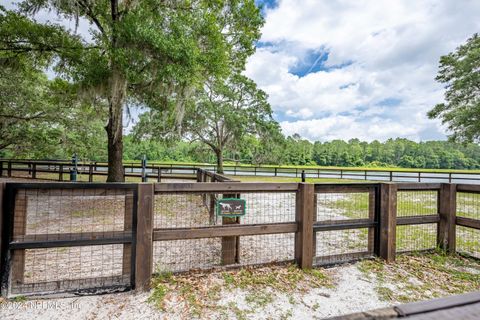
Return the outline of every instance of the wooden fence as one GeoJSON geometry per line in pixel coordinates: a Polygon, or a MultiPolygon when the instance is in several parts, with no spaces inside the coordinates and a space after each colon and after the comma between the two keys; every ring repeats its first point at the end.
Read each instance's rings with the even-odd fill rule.
{"type": "MultiPolygon", "coordinates": [[[[0,160],[0,177],[19,178],[27,178],[60,181],[70,181],[70,174],[74,171],[75,165],[70,162],[52,161],[14,160],[0,160]]],[[[198,168],[192,167],[148,165],[144,167],[140,165],[128,164],[124,164],[124,178],[142,178],[146,180],[161,182],[167,179],[185,179],[196,180],[198,168]]],[[[79,163],[76,170],[77,181],[90,182],[96,181],[96,178],[105,179],[108,174],[108,165],[99,163],[91,162],[93,163],[79,163]]]]}
{"type": "MultiPolygon", "coordinates": [[[[402,170],[343,168],[332,168],[314,167],[310,168],[300,167],[256,166],[228,165],[224,166],[224,174],[232,176],[255,176],[301,178],[303,171],[306,178],[321,178],[396,182],[457,183],[480,184],[480,173],[476,172],[456,170],[451,172],[430,170],[426,171],[418,170],[402,170]]],[[[68,176],[73,167],[71,161],[62,160],[48,161],[28,160],[0,159],[0,176],[13,176],[17,173],[23,173],[23,177],[27,176],[33,178],[42,173],[56,174],[55,180],[64,181],[69,180],[68,176]]],[[[160,182],[162,178],[174,179],[179,176],[185,176],[190,175],[191,180],[195,179],[195,171],[200,168],[215,173],[218,166],[206,164],[202,165],[154,164],[146,166],[146,177],[160,182]]],[[[84,161],[79,163],[78,168],[79,175],[89,177],[83,180],[93,182],[95,176],[102,177],[106,176],[108,167],[106,163],[84,161]]],[[[125,162],[124,167],[125,177],[141,177],[142,166],[138,164],[125,162]]],[[[46,179],[52,179],[51,175],[46,179]]]]}
{"type": "Polygon", "coordinates": [[[302,268],[338,263],[371,257],[380,257],[391,262],[399,252],[440,249],[451,253],[457,252],[480,258],[480,187],[472,185],[440,184],[370,184],[241,183],[229,181],[218,183],[205,182],[225,179],[200,169],[194,183],[150,183],[128,184],[86,183],[1,183],[2,219],[1,249],[2,295],[7,296],[68,292],[77,293],[105,292],[131,289],[148,290],[152,275],[158,272],[231,267],[292,261],[302,268]],[[222,197],[246,199],[247,215],[237,218],[218,217],[213,210],[216,201],[222,197]]]}

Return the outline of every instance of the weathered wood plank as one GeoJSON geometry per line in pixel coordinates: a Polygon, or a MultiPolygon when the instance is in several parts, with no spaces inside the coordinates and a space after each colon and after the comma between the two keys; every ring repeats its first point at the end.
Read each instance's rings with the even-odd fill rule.
{"type": "Polygon", "coordinates": [[[316,232],[327,231],[340,230],[353,229],[364,228],[368,228],[375,227],[376,224],[375,221],[368,219],[346,219],[344,220],[326,220],[320,221],[313,223],[313,230],[316,232]]]}
{"type": "Polygon", "coordinates": [[[296,197],[296,221],[298,224],[298,229],[295,235],[295,259],[299,267],[303,269],[312,267],[313,261],[313,225],[314,207],[314,196],[315,192],[313,184],[300,183],[298,186],[298,191],[296,197]]]}
{"type": "Polygon", "coordinates": [[[441,183],[409,183],[399,182],[401,183],[397,183],[397,190],[399,191],[412,190],[412,191],[419,190],[439,190],[441,185],[441,183]]]}
{"type": "Polygon", "coordinates": [[[143,183],[138,185],[137,219],[136,232],[135,266],[135,286],[136,290],[144,291],[149,290],[153,265],[153,223],[154,189],[154,184],[143,183]]]}
{"type": "MultiPolygon", "coordinates": [[[[4,225],[3,224],[6,219],[7,194],[6,193],[5,188],[6,190],[6,183],[4,182],[0,182],[0,274],[2,273],[4,260],[4,255],[8,254],[6,249],[4,253],[4,249],[3,236],[4,238],[3,229],[4,225]]],[[[1,276],[0,278],[0,284],[1,282],[1,276]]],[[[6,248],[6,243],[5,245],[5,250],[6,248]]]]}
{"type": "Polygon", "coordinates": [[[437,245],[442,249],[451,254],[455,253],[456,243],[456,222],[455,218],[456,214],[456,184],[448,184],[446,183],[441,185],[438,195],[438,210],[440,219],[438,223],[437,234],[437,245]]]}
{"type": "MultiPolygon", "coordinates": [[[[371,190],[369,193],[368,206],[368,219],[373,222],[375,221],[375,190],[371,190]]],[[[368,229],[368,242],[367,246],[368,248],[368,252],[369,252],[373,253],[374,249],[375,231],[375,227],[373,226],[368,229]]]]}
{"type": "Polygon", "coordinates": [[[70,241],[93,240],[91,241],[106,239],[121,239],[128,238],[132,233],[131,229],[126,231],[103,231],[93,232],[71,233],[63,233],[41,234],[37,234],[17,235],[13,237],[11,244],[16,244],[24,242],[61,241],[70,241]]]}
{"type": "Polygon", "coordinates": [[[480,185],[466,184],[457,184],[457,192],[465,192],[480,193],[480,185]]]}
{"type": "MultiPolygon", "coordinates": [[[[134,195],[132,194],[125,195],[124,210],[124,230],[131,233],[132,227],[132,222],[134,205],[133,200],[134,202],[134,195]]],[[[131,267],[132,263],[131,258],[131,250],[132,248],[130,243],[128,244],[124,244],[123,247],[122,270],[122,274],[126,275],[131,273],[131,267]]]]}
{"type": "Polygon", "coordinates": [[[52,248],[59,247],[89,246],[94,245],[103,245],[114,244],[131,243],[131,235],[122,231],[112,232],[108,232],[67,234],[46,234],[30,235],[24,236],[24,239],[19,239],[12,241],[9,245],[10,249],[20,251],[24,249],[52,248]]]}
{"type": "Polygon", "coordinates": [[[298,187],[298,183],[249,183],[227,182],[221,183],[165,183],[155,184],[155,193],[166,192],[215,192],[219,193],[236,192],[296,192],[298,187]]]}
{"type": "Polygon", "coordinates": [[[423,224],[438,223],[440,219],[439,215],[414,215],[412,216],[407,216],[397,217],[397,225],[412,225],[423,224]]]}
{"type": "Polygon", "coordinates": [[[159,241],[189,239],[209,238],[220,237],[256,235],[269,234],[292,233],[297,231],[297,223],[277,223],[273,224],[243,225],[233,225],[213,227],[192,228],[170,229],[154,229],[153,234],[153,241],[159,241]]]}
{"type": "Polygon", "coordinates": [[[396,246],[396,223],[397,201],[397,185],[392,184],[381,183],[379,192],[380,198],[379,205],[380,203],[379,240],[379,247],[378,252],[379,256],[388,262],[392,262],[395,260],[396,246]]]}
{"type": "Polygon", "coordinates": [[[315,193],[368,193],[378,185],[374,183],[352,183],[350,184],[315,184],[315,193]]]}
{"type": "Polygon", "coordinates": [[[476,229],[480,229],[480,220],[463,217],[458,217],[457,215],[456,220],[456,224],[462,226],[471,228],[476,229]]]}
{"type": "MultiPolygon", "coordinates": [[[[28,204],[28,199],[24,193],[18,192],[15,196],[14,214],[13,227],[13,237],[20,236],[24,236],[26,232],[26,228],[28,204]]],[[[21,284],[24,282],[25,260],[25,250],[17,250],[12,253],[12,257],[11,278],[12,284],[21,284]]]]}
{"type": "MultiPolygon", "coordinates": [[[[317,216],[318,202],[318,198],[317,194],[314,194],[314,200],[313,217],[312,222],[314,226],[317,221],[317,216]]],[[[314,260],[316,255],[317,249],[317,238],[315,230],[312,237],[313,239],[312,252],[313,258],[314,260]]]]}

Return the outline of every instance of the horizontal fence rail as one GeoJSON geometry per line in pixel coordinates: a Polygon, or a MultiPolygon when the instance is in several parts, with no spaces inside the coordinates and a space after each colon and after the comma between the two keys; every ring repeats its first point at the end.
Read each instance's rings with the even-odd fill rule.
{"type": "MultiPolygon", "coordinates": [[[[392,170],[348,168],[316,168],[294,167],[230,165],[226,164],[222,175],[235,176],[287,177],[292,178],[301,178],[303,172],[306,178],[321,178],[376,181],[381,182],[406,182],[480,184],[480,172],[456,171],[451,172],[430,170],[426,171],[418,170],[392,170]]],[[[21,177],[37,178],[42,176],[46,179],[52,179],[62,181],[69,180],[69,175],[74,166],[71,161],[61,160],[32,160],[0,159],[0,176],[14,176],[20,174],[21,177]],[[54,173],[57,177],[51,177],[54,173]]],[[[165,164],[159,164],[145,165],[144,171],[141,164],[125,162],[123,166],[126,178],[138,178],[153,179],[160,183],[164,179],[187,179],[196,180],[195,176],[198,169],[202,169],[216,174],[218,166],[206,164],[193,165],[165,164]]],[[[78,165],[78,174],[87,177],[90,182],[96,177],[103,177],[107,176],[108,163],[85,161],[80,161],[78,165]]]]}
{"type": "Polygon", "coordinates": [[[377,256],[391,263],[399,253],[439,249],[480,259],[480,186],[464,184],[434,183],[355,183],[333,184],[283,183],[241,183],[199,167],[192,182],[174,183],[0,183],[1,267],[1,293],[5,296],[65,293],[107,292],[132,289],[148,290],[153,273],[180,272],[201,269],[237,267],[270,263],[294,262],[301,268],[340,263],[377,256]],[[222,215],[222,202],[227,209],[239,201],[244,204],[244,211],[234,216],[222,215]]]}
{"type": "MultiPolygon", "coordinates": [[[[108,165],[99,163],[79,163],[76,165],[71,162],[51,161],[0,160],[0,177],[19,178],[28,178],[45,180],[64,181],[74,181],[93,182],[99,179],[105,179],[108,174],[108,165]]],[[[204,182],[215,182],[236,181],[227,176],[195,167],[173,166],[145,165],[124,164],[123,166],[125,179],[132,178],[141,178],[143,183],[151,180],[159,182],[180,182],[180,180],[190,180],[200,182],[199,178],[204,177],[204,182]]]]}

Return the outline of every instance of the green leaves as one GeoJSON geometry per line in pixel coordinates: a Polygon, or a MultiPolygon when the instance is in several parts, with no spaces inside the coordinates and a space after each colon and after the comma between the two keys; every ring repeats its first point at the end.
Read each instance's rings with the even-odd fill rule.
{"type": "Polygon", "coordinates": [[[454,140],[465,142],[480,142],[480,38],[478,34],[474,34],[465,44],[457,48],[456,51],[441,57],[439,71],[436,80],[446,85],[445,103],[438,104],[427,114],[431,118],[440,118],[444,124],[447,124],[449,129],[452,133],[450,137],[454,140]]]}
{"type": "MultiPolygon", "coordinates": [[[[39,73],[47,69],[55,71],[55,75],[69,82],[76,91],[77,101],[69,100],[72,106],[87,103],[97,106],[98,115],[102,115],[104,123],[108,119],[107,130],[110,150],[121,150],[122,114],[126,104],[142,106],[161,114],[165,112],[172,113],[166,117],[178,123],[193,92],[203,87],[206,80],[211,78],[224,79],[234,71],[242,71],[247,57],[254,52],[254,45],[260,36],[259,30],[263,23],[263,19],[253,0],[194,0],[172,1],[150,0],[131,1],[75,0],[24,0],[19,5],[20,9],[15,12],[0,8],[0,58],[5,65],[15,63],[17,57],[36,63],[34,72],[39,73]],[[57,15],[59,19],[90,22],[89,36],[84,37],[63,26],[50,23],[41,23],[33,19],[34,14],[42,10],[46,10],[57,15]]],[[[121,157],[117,157],[111,164],[121,168],[121,157]]]]}
{"type": "Polygon", "coordinates": [[[47,158],[59,157],[68,158],[74,151],[83,157],[101,156],[101,152],[95,147],[105,148],[102,125],[101,116],[90,106],[78,102],[76,96],[76,87],[67,81],[59,79],[49,80],[44,73],[42,69],[35,66],[33,61],[22,56],[9,59],[9,63],[2,64],[0,70],[0,150],[6,151],[12,156],[19,156],[47,158]],[[101,134],[101,138],[97,139],[99,133],[101,134]]]}

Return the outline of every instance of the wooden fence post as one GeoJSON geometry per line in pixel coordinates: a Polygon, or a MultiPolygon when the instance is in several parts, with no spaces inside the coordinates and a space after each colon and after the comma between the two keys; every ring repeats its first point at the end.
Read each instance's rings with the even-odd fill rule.
{"type": "MultiPolygon", "coordinates": [[[[132,221],[134,206],[134,198],[133,194],[126,194],[124,204],[124,231],[128,232],[128,231],[132,232],[132,221]]],[[[131,268],[132,264],[131,247],[132,247],[130,243],[123,245],[123,260],[122,275],[128,275],[132,272],[131,268]]]]}
{"type": "Polygon", "coordinates": [[[397,185],[391,184],[381,183],[379,193],[380,198],[378,202],[379,204],[379,232],[378,255],[389,263],[395,261],[396,247],[396,225],[397,203],[397,185]]]}
{"type": "MultiPolygon", "coordinates": [[[[26,232],[27,212],[28,200],[26,195],[17,193],[14,197],[15,203],[13,217],[14,215],[13,226],[13,238],[22,238],[26,232]]],[[[25,266],[25,252],[24,248],[19,250],[13,250],[12,255],[11,280],[13,284],[23,284],[24,280],[25,266]]]]}
{"type": "MultiPolygon", "coordinates": [[[[221,260],[223,265],[227,265],[237,263],[239,262],[239,254],[240,256],[239,247],[239,237],[235,236],[229,236],[227,237],[222,237],[221,242],[222,247],[221,256],[221,260]]],[[[226,217],[222,217],[222,225],[240,224],[240,218],[238,217],[232,218],[226,217]]],[[[224,194],[222,198],[240,198],[240,194],[224,194]]]]}
{"type": "MultiPolygon", "coordinates": [[[[2,286],[3,276],[4,264],[3,266],[5,256],[6,254],[6,245],[4,249],[4,243],[2,243],[4,235],[3,232],[3,224],[6,219],[6,198],[7,196],[5,191],[6,183],[4,182],[0,182],[0,291],[2,291],[2,286]]],[[[3,292],[0,293],[3,295],[3,292]]],[[[8,243],[8,241],[5,242],[8,243]]]]}
{"type": "Polygon", "coordinates": [[[36,179],[36,163],[33,163],[32,168],[32,178],[35,179],[36,179]]]}
{"type": "Polygon", "coordinates": [[[313,264],[313,233],[314,209],[315,208],[314,201],[315,194],[314,193],[314,185],[312,184],[300,183],[298,189],[296,197],[296,220],[298,227],[295,237],[295,259],[298,266],[303,269],[311,268],[313,264]]]}
{"type": "MultiPolygon", "coordinates": [[[[314,201],[313,210],[312,225],[312,229],[314,223],[317,222],[317,215],[318,201],[318,197],[316,193],[314,193],[314,201]]],[[[315,232],[313,232],[312,237],[313,242],[312,247],[312,266],[313,264],[313,260],[315,259],[317,250],[317,233],[315,232]]]]}
{"type": "Polygon", "coordinates": [[[161,182],[161,168],[160,165],[157,169],[157,182],[161,182]]]}
{"type": "Polygon", "coordinates": [[[153,266],[153,223],[154,189],[154,184],[142,183],[138,185],[137,219],[136,232],[135,266],[135,290],[145,291],[149,290],[153,266]]]}
{"type": "Polygon", "coordinates": [[[12,165],[11,161],[8,161],[7,169],[7,173],[8,177],[11,177],[12,175],[12,165]]]}
{"type": "MultiPolygon", "coordinates": [[[[369,218],[372,221],[376,220],[375,219],[375,204],[376,198],[374,189],[369,192],[368,206],[369,218]]],[[[370,227],[368,230],[368,242],[367,246],[368,250],[369,253],[373,253],[375,249],[374,250],[375,242],[375,227],[370,227]]]]}
{"type": "MultiPolygon", "coordinates": [[[[215,196],[212,194],[210,194],[209,201],[209,220],[211,225],[213,225],[215,221],[215,196]]],[[[216,176],[211,176],[210,182],[212,183],[216,182],[215,177],[216,176]]]]}
{"type": "Polygon", "coordinates": [[[450,254],[455,253],[456,249],[456,184],[442,183],[438,195],[438,206],[439,218],[440,218],[437,229],[437,245],[443,250],[450,254]]]}
{"type": "Polygon", "coordinates": [[[91,182],[93,182],[93,166],[90,162],[89,167],[89,177],[88,181],[91,182]]]}

